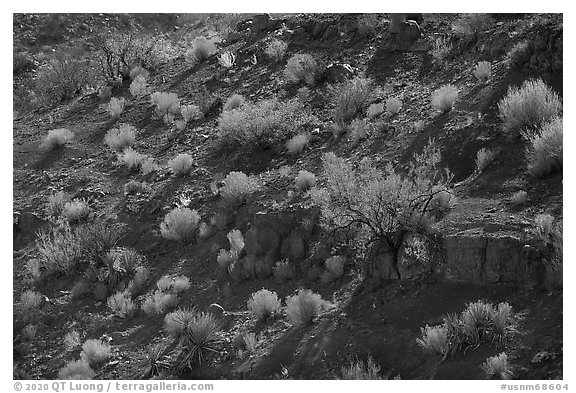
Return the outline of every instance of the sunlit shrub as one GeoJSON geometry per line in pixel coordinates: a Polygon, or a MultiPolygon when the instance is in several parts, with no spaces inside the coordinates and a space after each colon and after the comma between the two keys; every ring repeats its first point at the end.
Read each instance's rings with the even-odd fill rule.
{"type": "Polygon", "coordinates": [[[287,149],[290,154],[300,154],[309,143],[310,141],[310,134],[303,133],[295,136],[290,139],[286,144],[287,149]]]}
{"type": "Polygon", "coordinates": [[[114,152],[121,152],[127,147],[134,145],[137,131],[136,128],[129,124],[122,123],[116,128],[111,129],[107,132],[105,136],[104,141],[114,152]]]}
{"type": "Polygon", "coordinates": [[[492,68],[492,67],[491,63],[487,61],[480,61],[475,67],[473,73],[476,78],[481,82],[486,83],[491,76],[492,68]]]}
{"type": "Polygon", "coordinates": [[[129,88],[130,92],[133,97],[140,98],[148,94],[150,94],[150,88],[147,83],[145,77],[141,75],[138,75],[131,83],[129,88]]]}
{"type": "Polygon", "coordinates": [[[506,353],[503,352],[498,355],[488,358],[482,366],[482,369],[487,379],[496,379],[507,380],[512,379],[513,375],[510,365],[508,361],[508,357],[506,353]]]}
{"type": "Polygon", "coordinates": [[[39,147],[48,151],[64,146],[72,140],[74,136],[73,132],[69,130],[64,128],[49,130],[47,135],[44,139],[39,147]]]}
{"type": "Polygon", "coordinates": [[[288,46],[285,42],[278,39],[273,39],[268,42],[265,50],[265,54],[272,59],[276,61],[281,61],[286,51],[288,46]]]}
{"type": "Polygon", "coordinates": [[[193,239],[200,223],[200,216],[196,210],[191,210],[187,208],[175,208],[166,215],[160,226],[161,233],[164,238],[171,240],[184,241],[193,239]]]}
{"type": "Polygon", "coordinates": [[[380,380],[382,379],[379,374],[381,367],[376,364],[372,358],[373,357],[368,357],[367,363],[356,360],[356,362],[352,362],[347,366],[342,367],[341,371],[343,380],[380,380]]]}
{"type": "Polygon", "coordinates": [[[477,153],[476,160],[476,168],[478,173],[482,173],[494,160],[498,152],[485,148],[481,148],[477,153]]]}
{"type": "Polygon", "coordinates": [[[190,174],[194,161],[192,156],[188,154],[183,153],[170,160],[168,163],[168,165],[176,176],[185,176],[190,174]]]}
{"type": "Polygon", "coordinates": [[[295,184],[296,188],[300,191],[305,191],[311,188],[315,185],[317,180],[315,175],[313,173],[306,171],[300,171],[295,179],[295,184]]]}
{"type": "Polygon", "coordinates": [[[110,100],[109,105],[108,103],[107,111],[112,118],[118,118],[124,110],[125,106],[125,100],[124,98],[120,98],[112,97],[110,100]]]}
{"type": "Polygon", "coordinates": [[[563,168],[563,118],[554,118],[548,122],[544,123],[538,131],[522,133],[528,141],[527,154],[527,160],[528,172],[533,176],[541,178],[545,177],[563,168]]]}
{"type": "Polygon", "coordinates": [[[87,361],[83,359],[69,362],[58,372],[59,379],[64,380],[90,380],[94,378],[96,374],[87,361]]]}
{"type": "Polygon", "coordinates": [[[299,290],[298,293],[286,299],[287,311],[287,316],[290,322],[294,326],[301,326],[310,324],[313,320],[320,312],[325,302],[320,295],[315,293],[308,289],[299,290]]]}
{"type": "Polygon", "coordinates": [[[54,194],[49,196],[47,201],[46,208],[46,214],[50,217],[57,217],[61,214],[64,207],[67,203],[71,201],[71,195],[63,191],[59,191],[54,194]]]}
{"type": "Polygon", "coordinates": [[[260,185],[258,180],[252,176],[248,176],[242,172],[230,172],[223,181],[224,185],[220,190],[220,195],[229,203],[242,203],[253,193],[260,189],[260,185]]]}
{"type": "Polygon", "coordinates": [[[129,292],[125,291],[123,292],[118,292],[107,299],[108,307],[112,310],[114,314],[121,318],[131,317],[137,310],[138,308],[132,300],[129,292]]]}
{"type": "Polygon", "coordinates": [[[128,170],[132,171],[136,171],[142,168],[142,166],[147,159],[148,159],[146,155],[139,153],[131,147],[128,147],[124,149],[122,153],[118,154],[118,159],[128,170]]]}
{"type": "Polygon", "coordinates": [[[333,118],[335,122],[340,123],[348,122],[365,110],[375,98],[375,93],[373,80],[361,77],[354,78],[330,87],[330,92],[332,96],[333,110],[333,118]]]}
{"type": "Polygon", "coordinates": [[[65,204],[61,214],[70,224],[75,224],[86,220],[90,215],[92,211],[87,202],[83,200],[73,200],[65,204]]]}
{"type": "Polygon", "coordinates": [[[228,98],[225,103],[223,109],[223,111],[230,111],[235,109],[243,105],[245,101],[244,97],[238,94],[234,94],[228,98]]]}
{"type": "Polygon", "coordinates": [[[111,346],[101,340],[97,339],[88,339],[82,346],[81,359],[87,362],[92,366],[98,365],[111,356],[111,346]]]}
{"type": "Polygon", "coordinates": [[[216,50],[216,46],[208,39],[204,37],[197,37],[192,43],[192,47],[187,50],[185,54],[185,58],[189,63],[194,64],[200,63],[209,58],[216,50]]]}
{"type": "Polygon", "coordinates": [[[155,107],[155,111],[159,118],[163,118],[168,115],[176,115],[180,113],[180,101],[176,93],[156,92],[151,94],[151,102],[155,107]]]}
{"type": "Polygon", "coordinates": [[[319,71],[319,66],[314,57],[309,54],[294,54],[288,61],[284,73],[287,79],[292,82],[297,82],[304,81],[309,86],[314,86],[319,71]]]}
{"type": "Polygon", "coordinates": [[[453,109],[454,104],[458,96],[458,90],[454,85],[449,84],[441,87],[433,92],[431,104],[434,109],[444,112],[447,112],[453,109]]]}
{"type": "Polygon", "coordinates": [[[261,289],[251,295],[251,297],[248,301],[247,305],[250,312],[258,321],[262,321],[275,312],[279,310],[280,306],[280,302],[276,293],[265,289],[261,289]]]}

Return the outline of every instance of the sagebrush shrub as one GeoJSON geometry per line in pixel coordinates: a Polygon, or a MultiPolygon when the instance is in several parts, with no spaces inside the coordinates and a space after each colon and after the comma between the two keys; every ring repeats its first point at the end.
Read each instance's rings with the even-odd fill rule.
{"type": "Polygon", "coordinates": [[[220,267],[225,270],[229,268],[233,263],[237,261],[238,257],[237,253],[233,251],[229,251],[221,248],[217,257],[217,262],[220,267]]]}
{"type": "Polygon", "coordinates": [[[563,169],[563,119],[558,117],[545,123],[535,132],[522,133],[528,141],[528,145],[526,155],[528,171],[532,176],[542,178],[563,169]]]}
{"type": "Polygon", "coordinates": [[[562,101],[556,93],[540,79],[525,81],[521,87],[509,87],[507,95],[498,103],[499,115],[503,122],[503,130],[506,134],[514,136],[519,131],[527,129],[533,130],[550,120],[562,114],[562,101]]]}
{"type": "Polygon", "coordinates": [[[157,283],[157,288],[162,292],[170,292],[174,294],[178,294],[187,290],[190,288],[190,281],[188,277],[182,275],[174,277],[167,276],[163,276],[157,283]]]}
{"type": "Polygon", "coordinates": [[[506,353],[503,352],[498,355],[489,358],[482,364],[482,369],[487,379],[493,379],[495,378],[503,380],[507,380],[512,379],[513,375],[510,365],[508,361],[508,357],[506,353]]]}
{"type": "Polygon", "coordinates": [[[83,200],[73,200],[65,204],[61,214],[70,224],[75,224],[86,220],[90,215],[92,211],[87,202],[83,200]]]}
{"type": "Polygon", "coordinates": [[[145,77],[141,75],[138,75],[131,83],[129,89],[132,96],[138,98],[144,97],[146,95],[150,94],[150,88],[147,83],[145,77]]]}
{"type": "Polygon", "coordinates": [[[249,176],[242,172],[230,172],[223,181],[224,185],[220,190],[220,195],[229,203],[242,203],[253,193],[260,189],[260,184],[257,178],[249,176]]]}
{"type": "Polygon", "coordinates": [[[112,97],[109,102],[107,109],[107,111],[112,118],[118,118],[124,110],[125,106],[125,100],[124,98],[120,98],[112,97]]]}
{"type": "Polygon", "coordinates": [[[134,66],[130,71],[129,75],[131,80],[133,81],[137,79],[139,77],[141,77],[145,80],[149,78],[150,72],[144,68],[140,66],[134,66]]]}
{"type": "Polygon", "coordinates": [[[27,312],[33,312],[33,309],[38,309],[44,300],[44,296],[38,292],[30,290],[26,290],[21,294],[20,299],[18,305],[21,310],[27,312]]]}
{"type": "Polygon", "coordinates": [[[176,93],[159,92],[151,93],[151,102],[155,107],[155,111],[159,118],[163,118],[168,115],[176,115],[181,113],[180,100],[176,93]]]}
{"type": "Polygon", "coordinates": [[[276,262],[273,268],[273,272],[274,278],[280,282],[285,282],[293,278],[294,278],[295,274],[294,269],[287,259],[280,261],[276,262]]]}
{"type": "Polygon", "coordinates": [[[46,210],[46,214],[50,217],[57,217],[61,214],[64,207],[67,203],[71,201],[71,195],[63,191],[59,191],[54,194],[49,196],[47,202],[45,210],[46,210]]]}
{"type": "Polygon", "coordinates": [[[276,293],[265,289],[261,289],[251,295],[251,297],[248,301],[247,305],[248,309],[253,316],[259,321],[263,321],[269,316],[280,309],[280,302],[276,293]]]}
{"type": "Polygon", "coordinates": [[[296,82],[304,81],[309,86],[314,86],[318,74],[320,70],[317,62],[311,54],[294,54],[288,61],[284,71],[284,74],[289,81],[296,82]]]}
{"type": "Polygon", "coordinates": [[[96,54],[97,60],[100,66],[100,71],[103,76],[109,80],[131,77],[132,80],[138,75],[146,75],[143,69],[150,70],[155,70],[160,65],[172,59],[176,58],[179,54],[168,39],[162,33],[155,33],[151,34],[130,32],[128,33],[112,32],[107,35],[105,40],[99,43],[96,54]],[[129,70],[127,66],[140,65],[129,70]]]}
{"type": "Polygon", "coordinates": [[[111,356],[111,347],[109,343],[106,343],[99,339],[88,339],[82,346],[82,352],[80,353],[81,359],[87,362],[92,366],[97,365],[107,359],[111,356]]]}
{"type": "Polygon", "coordinates": [[[218,120],[218,141],[220,148],[245,148],[250,149],[271,147],[300,132],[304,125],[310,122],[314,119],[298,100],[292,100],[285,102],[281,102],[276,99],[267,99],[254,104],[247,102],[234,110],[222,112],[218,120]]]}
{"type": "Polygon", "coordinates": [[[39,147],[48,151],[64,146],[72,140],[74,136],[73,132],[69,130],[64,128],[49,130],[47,135],[44,139],[39,147]]]}
{"type": "Polygon", "coordinates": [[[197,211],[186,208],[176,208],[167,213],[160,227],[161,233],[164,238],[171,240],[184,241],[193,239],[198,228],[201,218],[197,211]]]}
{"type": "Polygon", "coordinates": [[[482,173],[494,160],[497,154],[497,152],[493,150],[485,148],[481,148],[477,153],[476,158],[476,168],[478,173],[482,173]]]}
{"type": "Polygon", "coordinates": [[[402,102],[399,98],[395,97],[391,97],[386,100],[386,113],[393,116],[397,114],[400,112],[400,108],[402,108],[402,102]]]}
{"type": "Polygon", "coordinates": [[[142,168],[143,164],[145,163],[148,158],[143,154],[139,153],[131,147],[126,147],[122,153],[118,154],[118,159],[128,170],[132,171],[136,171],[142,168]]]}
{"type": "Polygon", "coordinates": [[[300,191],[305,191],[315,186],[317,180],[315,175],[313,173],[303,170],[301,172],[300,170],[295,180],[295,187],[300,191]]]}
{"type": "Polygon", "coordinates": [[[527,192],[523,190],[520,190],[511,196],[510,200],[512,204],[517,205],[524,205],[527,201],[527,192]]]}
{"type": "Polygon", "coordinates": [[[175,307],[178,303],[178,298],[176,294],[170,293],[166,293],[158,290],[152,294],[145,298],[144,302],[142,304],[142,309],[146,315],[151,316],[158,315],[162,314],[168,310],[175,307]]]}
{"type": "Polygon", "coordinates": [[[368,107],[375,97],[375,93],[373,80],[361,77],[355,77],[339,84],[330,87],[330,92],[332,97],[333,109],[333,118],[335,122],[340,123],[348,122],[361,113],[368,107]]]}
{"type": "Polygon", "coordinates": [[[194,161],[193,157],[190,154],[182,153],[172,159],[168,163],[168,165],[176,176],[184,176],[189,175],[192,169],[194,161]]]}
{"type": "Polygon", "coordinates": [[[129,124],[123,123],[116,128],[111,129],[107,132],[105,136],[104,141],[114,152],[121,152],[127,147],[134,145],[136,137],[137,129],[133,126],[129,124]]]}
{"type": "Polygon", "coordinates": [[[287,316],[290,322],[294,326],[301,326],[310,324],[313,320],[320,312],[325,302],[320,295],[315,293],[308,289],[300,289],[298,293],[286,299],[287,311],[287,316]]]}
{"type": "Polygon", "coordinates": [[[223,111],[230,111],[235,109],[243,105],[245,101],[244,97],[238,94],[234,94],[228,98],[225,103],[223,107],[223,111]]]}
{"type": "Polygon", "coordinates": [[[476,78],[480,81],[484,83],[488,81],[488,80],[491,76],[492,68],[491,63],[487,61],[480,61],[475,67],[473,73],[476,78]]]}
{"type": "Polygon", "coordinates": [[[78,236],[77,232],[67,226],[60,228],[54,228],[50,231],[45,231],[40,233],[36,241],[36,249],[39,255],[39,259],[42,266],[49,270],[53,270],[68,274],[72,273],[72,269],[79,261],[82,255],[82,244],[78,236]]]}
{"type": "Polygon", "coordinates": [[[46,105],[51,106],[70,99],[77,95],[86,85],[96,85],[98,80],[90,60],[88,59],[76,59],[71,56],[58,53],[54,59],[51,59],[39,67],[36,73],[33,90],[39,101],[46,105]]]}
{"type": "Polygon", "coordinates": [[[325,265],[327,270],[334,278],[338,278],[342,276],[344,274],[344,270],[345,258],[341,256],[334,256],[329,258],[325,261],[325,265]]]}
{"type": "Polygon", "coordinates": [[[381,367],[376,364],[371,356],[369,356],[366,363],[358,360],[352,362],[347,366],[342,367],[341,371],[343,380],[380,380],[382,379],[379,374],[381,367]]]}
{"type": "Polygon", "coordinates": [[[58,373],[59,379],[64,380],[90,380],[94,378],[96,374],[89,364],[86,360],[80,359],[82,360],[71,361],[66,364],[58,373]]]}
{"type": "Polygon", "coordinates": [[[197,63],[200,63],[207,59],[216,51],[216,47],[213,42],[206,38],[201,36],[196,38],[192,43],[192,47],[188,49],[185,53],[185,57],[187,61],[193,65],[197,63]]]}
{"type": "Polygon", "coordinates": [[[235,229],[234,229],[227,234],[227,238],[230,244],[230,250],[238,253],[244,249],[245,244],[244,239],[242,234],[239,230],[235,229]]]}
{"type": "Polygon", "coordinates": [[[366,115],[368,119],[372,119],[382,114],[385,110],[384,104],[382,103],[374,103],[369,106],[366,111],[366,115]]]}
{"type": "Polygon", "coordinates": [[[431,140],[421,154],[416,154],[407,171],[402,174],[396,172],[391,165],[387,165],[383,170],[377,169],[370,159],[363,159],[357,166],[331,153],[323,155],[324,172],[326,177],[326,188],[315,192],[312,196],[315,202],[320,206],[324,225],[336,230],[342,230],[357,224],[359,229],[358,234],[394,247],[393,255],[396,255],[401,245],[400,236],[404,231],[410,232],[417,228],[426,229],[426,223],[435,218],[430,210],[432,202],[439,194],[451,194],[448,187],[451,177],[450,173],[439,169],[441,157],[440,151],[431,140]]]}
{"type": "Polygon", "coordinates": [[[458,90],[454,85],[449,84],[444,86],[443,86],[433,92],[432,97],[431,104],[434,109],[444,112],[447,112],[453,109],[454,104],[458,96],[458,90]]]}
{"type": "Polygon", "coordinates": [[[441,65],[446,59],[452,50],[453,47],[448,38],[444,37],[438,37],[434,42],[430,53],[433,57],[433,61],[441,65]]]}
{"type": "Polygon", "coordinates": [[[456,35],[470,38],[475,36],[491,28],[494,24],[494,20],[491,16],[487,14],[477,13],[471,13],[463,15],[453,23],[452,28],[456,35]]]}
{"type": "Polygon", "coordinates": [[[370,125],[366,119],[355,119],[351,122],[350,127],[350,137],[354,145],[358,144],[361,140],[366,139],[370,130],[370,125]]]}
{"type": "Polygon", "coordinates": [[[268,42],[265,50],[265,54],[272,59],[276,61],[281,61],[287,49],[288,45],[287,43],[278,39],[273,39],[268,42]]]}
{"type": "Polygon", "coordinates": [[[309,143],[310,141],[310,134],[306,133],[302,133],[295,136],[288,140],[286,144],[287,149],[290,154],[300,154],[309,143]]]}
{"type": "Polygon", "coordinates": [[[137,305],[132,301],[130,292],[124,291],[122,292],[118,292],[107,299],[108,306],[114,314],[121,318],[131,317],[138,309],[137,305]]]}
{"type": "Polygon", "coordinates": [[[185,122],[189,122],[191,120],[200,120],[204,117],[204,113],[203,113],[198,105],[191,104],[189,105],[182,105],[181,110],[181,114],[185,122]]]}

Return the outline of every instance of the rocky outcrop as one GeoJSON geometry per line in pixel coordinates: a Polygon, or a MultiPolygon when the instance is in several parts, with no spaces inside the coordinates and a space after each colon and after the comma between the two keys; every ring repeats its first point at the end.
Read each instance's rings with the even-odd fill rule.
{"type": "Polygon", "coordinates": [[[542,282],[543,265],[541,253],[526,241],[514,236],[494,236],[463,232],[444,237],[445,263],[444,279],[450,281],[462,281],[482,284],[507,283],[530,287],[542,282]]]}

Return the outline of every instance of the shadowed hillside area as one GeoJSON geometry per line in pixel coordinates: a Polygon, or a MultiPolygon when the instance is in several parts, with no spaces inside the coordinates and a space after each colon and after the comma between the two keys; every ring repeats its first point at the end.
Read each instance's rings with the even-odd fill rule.
{"type": "Polygon", "coordinates": [[[13,371],[15,379],[402,379],[518,379],[551,380],[563,379],[563,104],[563,18],[557,14],[13,14],[13,371]]]}

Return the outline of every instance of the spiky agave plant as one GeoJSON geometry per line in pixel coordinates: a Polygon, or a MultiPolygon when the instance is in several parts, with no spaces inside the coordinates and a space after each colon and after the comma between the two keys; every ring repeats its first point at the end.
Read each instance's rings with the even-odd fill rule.
{"type": "Polygon", "coordinates": [[[199,312],[194,309],[181,309],[168,314],[165,318],[165,330],[170,335],[179,343],[179,353],[175,362],[175,367],[181,371],[185,369],[192,369],[194,365],[202,365],[205,361],[208,352],[216,353],[215,344],[219,342],[221,325],[219,320],[213,315],[209,313],[199,312]]]}

